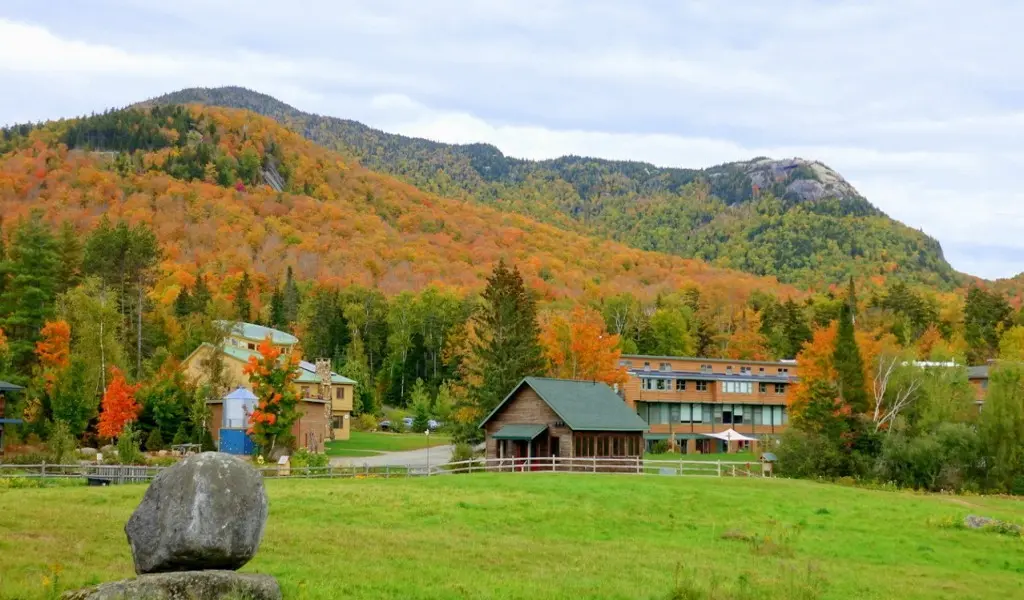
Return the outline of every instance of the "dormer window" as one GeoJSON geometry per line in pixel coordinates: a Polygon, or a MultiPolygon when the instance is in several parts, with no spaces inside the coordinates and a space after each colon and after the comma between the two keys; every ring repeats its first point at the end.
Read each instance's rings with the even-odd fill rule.
{"type": "Polygon", "coordinates": [[[659,364],[659,370],[663,372],[667,372],[671,370],[671,364],[666,362],[664,362],[659,364]]]}
{"type": "Polygon", "coordinates": [[[644,365],[644,371],[650,371],[650,362],[645,362],[644,365]]]}

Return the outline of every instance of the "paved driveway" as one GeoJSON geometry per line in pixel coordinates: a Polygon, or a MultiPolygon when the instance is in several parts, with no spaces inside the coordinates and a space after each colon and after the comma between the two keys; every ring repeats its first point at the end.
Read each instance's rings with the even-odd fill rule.
{"type": "Polygon", "coordinates": [[[330,462],[332,466],[369,466],[373,467],[389,465],[394,466],[402,466],[416,468],[424,468],[428,466],[438,466],[450,461],[453,449],[452,444],[425,449],[397,452],[389,452],[367,457],[333,457],[330,462]]]}

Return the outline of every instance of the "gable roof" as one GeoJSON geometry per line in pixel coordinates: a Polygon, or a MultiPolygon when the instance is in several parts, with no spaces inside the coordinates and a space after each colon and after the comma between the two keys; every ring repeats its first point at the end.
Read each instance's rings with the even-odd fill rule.
{"type": "Polygon", "coordinates": [[[571,429],[577,431],[648,431],[648,426],[607,384],[583,381],[534,377],[525,377],[482,422],[481,427],[501,410],[524,385],[531,387],[538,395],[561,419],[571,429]]]}
{"type": "Polygon", "coordinates": [[[9,391],[18,391],[23,390],[26,388],[4,381],[0,381],[0,391],[6,392],[9,391]]]}
{"type": "Polygon", "coordinates": [[[968,374],[968,380],[977,379],[989,379],[989,365],[982,365],[980,366],[971,366],[967,368],[968,374]]]}
{"type": "Polygon", "coordinates": [[[215,322],[220,328],[228,328],[230,325],[229,333],[255,342],[262,342],[269,336],[273,345],[294,345],[298,343],[298,338],[293,335],[283,331],[260,325],[244,322],[233,322],[221,320],[215,322]]]}
{"type": "MultiPolygon", "coordinates": [[[[298,370],[299,372],[295,381],[298,383],[315,383],[319,384],[321,381],[319,377],[316,373],[316,365],[307,361],[300,361],[298,370]]],[[[331,382],[334,384],[346,384],[355,385],[356,381],[338,374],[332,371],[331,374],[331,382]]]]}

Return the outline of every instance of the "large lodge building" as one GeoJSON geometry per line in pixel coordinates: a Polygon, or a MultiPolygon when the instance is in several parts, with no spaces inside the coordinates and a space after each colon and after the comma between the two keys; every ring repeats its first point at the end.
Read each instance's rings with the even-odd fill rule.
{"type": "Polygon", "coordinates": [[[788,425],[787,400],[791,387],[798,377],[796,361],[759,361],[635,355],[622,355],[621,364],[628,369],[629,378],[619,391],[622,397],[650,427],[646,437],[648,449],[659,441],[673,439],[681,451],[687,453],[711,453],[733,451],[746,447],[750,442],[728,442],[706,435],[731,429],[743,435],[760,439],[780,434],[788,425]]]}

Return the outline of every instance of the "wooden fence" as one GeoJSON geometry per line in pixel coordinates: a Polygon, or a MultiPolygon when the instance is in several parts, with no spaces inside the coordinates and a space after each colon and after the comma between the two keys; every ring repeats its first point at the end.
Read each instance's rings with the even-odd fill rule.
{"type": "MultiPolygon", "coordinates": [[[[372,467],[364,465],[309,467],[265,466],[256,468],[265,478],[308,479],[416,477],[491,472],[611,473],[641,475],[672,476],[754,477],[770,476],[770,470],[765,470],[760,462],[673,460],[646,460],[638,457],[602,458],[535,457],[533,458],[478,459],[428,466],[385,465],[372,467]]],[[[80,464],[74,465],[52,465],[43,463],[32,465],[0,464],[0,477],[55,478],[84,478],[91,484],[99,485],[148,482],[166,467],[149,466],[80,464]]]]}

